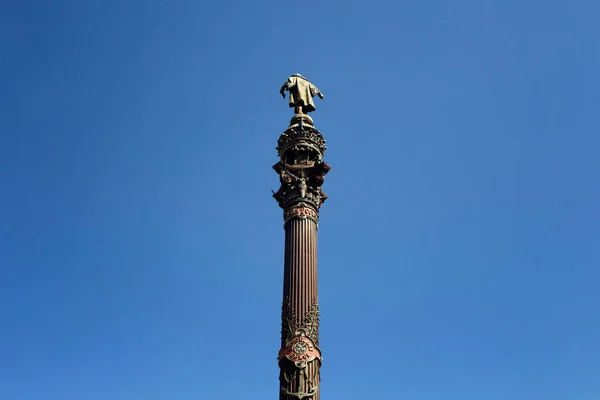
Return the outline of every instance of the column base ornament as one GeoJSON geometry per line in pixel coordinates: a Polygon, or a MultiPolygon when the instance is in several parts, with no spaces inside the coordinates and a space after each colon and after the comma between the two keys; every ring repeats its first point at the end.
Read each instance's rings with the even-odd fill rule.
{"type": "Polygon", "coordinates": [[[293,336],[279,352],[279,360],[281,371],[281,393],[298,399],[309,398],[317,393],[319,386],[319,369],[322,361],[320,349],[314,343],[306,334],[303,329],[298,329],[293,336]],[[294,387],[296,391],[289,387],[294,387]]]}
{"type": "Polygon", "coordinates": [[[321,351],[318,346],[319,308],[315,300],[304,317],[300,319],[288,300],[282,306],[282,338],[285,342],[279,352],[279,357],[281,394],[298,399],[310,398],[318,392],[320,379],[320,367],[322,363],[321,351]]]}

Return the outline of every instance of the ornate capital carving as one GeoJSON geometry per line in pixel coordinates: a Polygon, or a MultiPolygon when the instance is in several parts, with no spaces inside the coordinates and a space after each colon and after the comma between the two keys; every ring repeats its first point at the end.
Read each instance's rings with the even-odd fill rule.
{"type": "Polygon", "coordinates": [[[324,136],[313,126],[303,123],[303,119],[298,119],[299,122],[292,125],[282,133],[278,141],[278,147],[276,148],[282,160],[291,153],[317,153],[314,155],[310,154],[312,156],[320,161],[324,155],[326,149],[324,136]]]}
{"type": "Polygon", "coordinates": [[[280,187],[278,191],[273,193],[273,197],[277,200],[281,208],[285,210],[302,202],[318,210],[328,197],[321,189],[325,175],[331,169],[328,164],[322,161],[326,149],[324,137],[312,124],[311,120],[306,116],[292,119],[293,124],[279,137],[277,149],[281,160],[273,167],[280,177],[280,187]]]}
{"type": "Polygon", "coordinates": [[[309,164],[288,164],[283,162],[279,162],[273,166],[274,170],[280,175],[280,188],[273,196],[284,210],[301,202],[310,204],[316,211],[320,208],[322,204],[328,197],[321,189],[325,175],[330,169],[329,165],[324,162],[313,162],[309,164]]]}

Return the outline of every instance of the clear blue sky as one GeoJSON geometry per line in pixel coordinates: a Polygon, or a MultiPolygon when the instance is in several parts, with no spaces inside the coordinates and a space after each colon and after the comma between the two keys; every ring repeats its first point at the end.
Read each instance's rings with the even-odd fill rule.
{"type": "Polygon", "coordinates": [[[290,73],[301,72],[326,94],[312,117],[329,142],[326,159],[333,167],[323,188],[330,197],[322,209],[319,236],[323,399],[498,400],[597,400],[600,396],[600,193],[598,178],[600,86],[600,7],[596,1],[329,1],[302,3],[287,1],[6,1],[0,5],[0,394],[2,400],[130,400],[277,399],[283,243],[281,211],[271,196],[279,181],[270,167],[277,161],[276,141],[293,114],[277,91],[290,73]]]}

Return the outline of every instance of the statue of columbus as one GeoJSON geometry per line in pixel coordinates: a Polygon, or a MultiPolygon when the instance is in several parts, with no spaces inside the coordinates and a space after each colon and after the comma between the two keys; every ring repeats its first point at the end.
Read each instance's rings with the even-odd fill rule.
{"type": "Polygon", "coordinates": [[[317,96],[322,99],[325,98],[318,88],[300,74],[296,73],[288,78],[288,79],[279,90],[284,99],[286,90],[290,92],[289,99],[289,107],[293,107],[296,114],[306,114],[315,110],[315,106],[312,97],[317,96]]]}

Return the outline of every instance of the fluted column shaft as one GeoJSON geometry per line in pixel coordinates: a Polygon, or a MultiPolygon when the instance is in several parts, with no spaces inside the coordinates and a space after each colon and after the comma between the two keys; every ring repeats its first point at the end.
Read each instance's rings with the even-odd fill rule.
{"type": "MultiPolygon", "coordinates": [[[[295,310],[294,314],[296,327],[301,327],[307,318],[317,318],[314,322],[318,324],[317,237],[317,223],[310,219],[293,218],[286,223],[285,228],[286,235],[285,244],[284,278],[283,287],[283,301],[290,309],[295,310]]],[[[308,363],[306,367],[306,376],[288,383],[288,392],[297,393],[313,392],[312,399],[320,400],[320,359],[316,362],[308,363]]],[[[310,338],[317,347],[319,340],[318,333],[318,325],[312,327],[310,338]]],[[[293,397],[280,393],[280,400],[287,400],[293,397]]],[[[288,339],[282,333],[282,347],[286,346],[288,339]]],[[[283,316],[282,325],[288,325],[287,316],[283,316]]]]}
{"type": "Polygon", "coordinates": [[[287,222],[285,228],[285,255],[284,268],[283,297],[284,301],[288,301],[300,317],[307,314],[312,306],[318,303],[317,255],[317,224],[308,218],[302,219],[293,218],[287,222]]]}
{"type": "Polygon", "coordinates": [[[322,204],[328,198],[321,189],[325,175],[331,168],[322,160],[325,149],[325,141],[321,133],[315,129],[310,118],[304,115],[298,115],[293,118],[289,127],[280,137],[278,141],[279,162],[273,166],[280,177],[281,186],[273,196],[284,211],[285,249],[283,291],[281,348],[279,352],[280,382],[280,400],[320,400],[320,368],[322,360],[319,345],[319,318],[317,264],[317,228],[319,216],[318,211],[322,204]]]}

